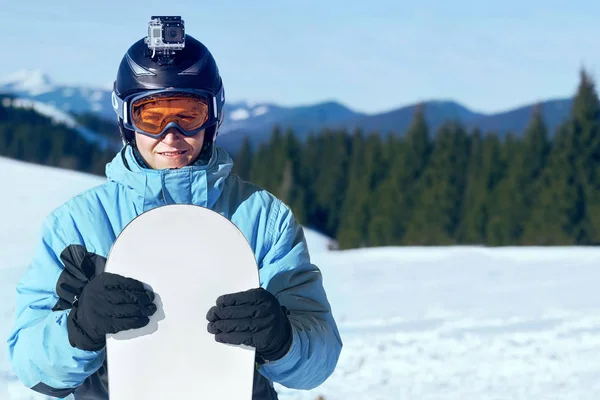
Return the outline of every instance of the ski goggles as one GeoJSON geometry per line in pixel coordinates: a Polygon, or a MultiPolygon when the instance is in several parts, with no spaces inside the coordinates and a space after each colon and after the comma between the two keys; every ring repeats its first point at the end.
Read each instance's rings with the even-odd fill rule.
{"type": "Polygon", "coordinates": [[[113,106],[118,115],[122,118],[124,127],[157,139],[163,136],[168,129],[175,127],[186,136],[193,136],[202,130],[219,122],[219,110],[224,102],[223,89],[216,97],[205,91],[193,89],[162,89],[164,90],[149,91],[131,95],[122,100],[113,92],[112,98],[113,106]]]}

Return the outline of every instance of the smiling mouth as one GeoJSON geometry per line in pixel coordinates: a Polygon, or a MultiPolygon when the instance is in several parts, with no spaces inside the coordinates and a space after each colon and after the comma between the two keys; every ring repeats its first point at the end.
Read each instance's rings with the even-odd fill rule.
{"type": "Polygon", "coordinates": [[[175,156],[184,154],[188,151],[186,150],[184,150],[182,151],[163,152],[158,152],[159,155],[166,156],[175,156]]]}

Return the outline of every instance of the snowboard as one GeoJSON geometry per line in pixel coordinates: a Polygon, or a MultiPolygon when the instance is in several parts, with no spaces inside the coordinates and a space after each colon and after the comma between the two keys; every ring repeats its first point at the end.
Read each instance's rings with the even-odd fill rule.
{"type": "Polygon", "coordinates": [[[111,400],[152,399],[214,399],[251,400],[255,359],[255,349],[244,346],[234,346],[216,342],[214,336],[207,331],[206,314],[220,295],[259,288],[259,276],[254,254],[245,237],[233,223],[223,216],[209,209],[194,205],[165,205],[143,213],[130,222],[118,236],[108,255],[105,271],[119,274],[139,280],[155,293],[157,310],[147,326],[108,335],[106,348],[109,395],[111,400]]]}

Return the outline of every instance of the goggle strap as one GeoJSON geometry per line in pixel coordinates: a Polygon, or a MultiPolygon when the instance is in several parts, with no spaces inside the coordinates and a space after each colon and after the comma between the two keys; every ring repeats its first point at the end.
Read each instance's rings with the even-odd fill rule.
{"type": "Polygon", "coordinates": [[[215,109],[215,118],[218,118],[218,109],[222,109],[224,105],[225,101],[224,86],[221,86],[221,88],[217,94],[214,98],[215,102],[214,101],[215,109]]]}
{"type": "Polygon", "coordinates": [[[123,119],[126,123],[127,117],[127,115],[126,102],[125,102],[117,96],[115,92],[113,90],[111,97],[111,101],[113,108],[119,117],[123,119]]]}

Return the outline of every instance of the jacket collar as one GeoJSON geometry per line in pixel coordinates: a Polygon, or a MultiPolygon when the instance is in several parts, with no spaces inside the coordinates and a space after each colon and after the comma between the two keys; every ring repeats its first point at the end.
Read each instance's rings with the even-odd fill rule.
{"type": "Polygon", "coordinates": [[[208,164],[188,166],[180,169],[155,170],[141,166],[134,155],[131,146],[125,146],[106,167],[106,175],[109,180],[122,185],[135,193],[136,202],[144,212],[156,207],[171,204],[193,204],[205,207],[212,208],[221,194],[225,180],[229,175],[233,166],[233,162],[227,151],[212,145],[213,153],[208,164]]]}

